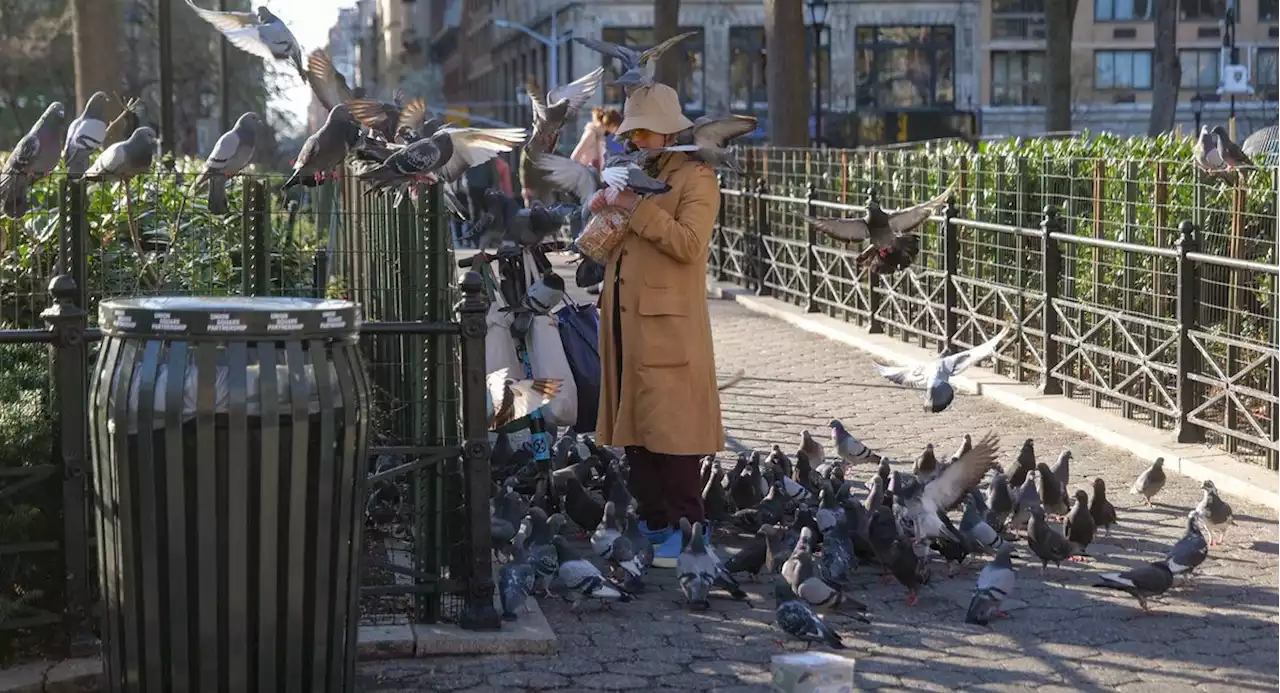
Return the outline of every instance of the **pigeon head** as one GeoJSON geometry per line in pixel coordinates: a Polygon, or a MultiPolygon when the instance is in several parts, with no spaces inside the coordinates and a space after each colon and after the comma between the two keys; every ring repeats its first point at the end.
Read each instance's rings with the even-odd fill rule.
{"type": "Polygon", "coordinates": [[[1074,498],[1076,502],[1082,506],[1087,506],[1088,502],[1088,496],[1087,492],[1081,489],[1077,489],[1074,494],[1074,498]]]}
{"type": "Polygon", "coordinates": [[[132,134],[129,139],[134,140],[140,140],[150,145],[155,143],[158,137],[154,129],[146,125],[135,130],[132,134]]]}
{"type": "Polygon", "coordinates": [[[1202,484],[1202,489],[1212,494],[1217,494],[1217,490],[1215,485],[1212,480],[1206,479],[1202,484]]]}
{"type": "Polygon", "coordinates": [[[1213,133],[1207,125],[1201,126],[1201,129],[1198,138],[1200,143],[1206,150],[1214,148],[1216,145],[1216,139],[1213,133]]]}
{"type": "Polygon", "coordinates": [[[813,544],[814,538],[813,530],[809,527],[805,526],[801,530],[799,539],[795,550],[801,550],[802,546],[804,551],[811,550],[813,544]]]}
{"type": "Polygon", "coordinates": [[[1156,469],[1162,469],[1164,461],[1164,457],[1157,457],[1152,466],[1156,469]]]}
{"type": "Polygon", "coordinates": [[[1187,523],[1186,528],[1188,533],[1201,534],[1203,533],[1204,522],[1198,510],[1194,509],[1187,514],[1187,523]]]}
{"type": "Polygon", "coordinates": [[[1013,555],[1014,547],[1014,542],[1004,542],[998,550],[995,558],[993,559],[992,564],[999,567],[1012,568],[1011,560],[1013,555]]]}
{"type": "Polygon", "coordinates": [[[86,115],[100,119],[104,109],[109,100],[108,96],[105,92],[99,91],[94,93],[86,103],[84,111],[86,115]]]}
{"type": "Polygon", "coordinates": [[[259,6],[257,9],[257,14],[260,21],[265,24],[277,21],[279,20],[266,6],[259,6]]]}
{"type": "Polygon", "coordinates": [[[1229,140],[1229,134],[1225,127],[1218,125],[1212,128],[1211,133],[1220,141],[1229,140]]]}
{"type": "Polygon", "coordinates": [[[242,127],[256,126],[261,124],[261,119],[259,115],[251,111],[243,114],[237,119],[235,126],[238,129],[242,127]]]}
{"type": "Polygon", "coordinates": [[[952,402],[954,398],[954,391],[950,384],[944,381],[932,383],[926,393],[924,410],[929,413],[939,413],[945,410],[952,402]]]}
{"type": "Polygon", "coordinates": [[[1105,481],[1100,477],[1095,477],[1092,484],[1095,498],[1105,496],[1105,481]]]}

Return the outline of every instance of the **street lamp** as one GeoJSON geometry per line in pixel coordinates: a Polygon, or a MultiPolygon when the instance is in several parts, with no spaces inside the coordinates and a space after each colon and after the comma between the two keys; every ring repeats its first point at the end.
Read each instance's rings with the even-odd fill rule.
{"type": "Polygon", "coordinates": [[[548,91],[553,90],[558,86],[559,47],[573,38],[571,29],[561,36],[558,31],[557,13],[553,11],[550,17],[550,36],[546,36],[526,26],[503,19],[493,19],[495,26],[506,29],[521,31],[548,48],[548,63],[549,83],[546,88],[548,91]]]}
{"type": "Polygon", "coordinates": [[[815,142],[822,143],[822,83],[820,57],[821,40],[827,17],[829,6],[828,0],[809,0],[808,5],[810,20],[814,32],[813,54],[815,82],[814,87],[814,134],[815,142]]]}
{"type": "Polygon", "coordinates": [[[1204,101],[1200,93],[1195,93],[1190,100],[1194,116],[1195,130],[1193,130],[1198,138],[1202,123],[1202,117],[1204,101]]]}

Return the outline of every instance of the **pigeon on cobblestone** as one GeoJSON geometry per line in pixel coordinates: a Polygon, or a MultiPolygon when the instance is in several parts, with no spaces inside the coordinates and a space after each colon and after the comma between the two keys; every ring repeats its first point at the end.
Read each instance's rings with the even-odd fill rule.
{"type": "Polygon", "coordinates": [[[1130,495],[1143,495],[1146,505],[1152,505],[1152,500],[1163,488],[1166,482],[1166,475],[1163,469],[1164,457],[1158,457],[1149,468],[1138,477],[1130,489],[1130,495]]]}
{"type": "Polygon", "coordinates": [[[1073,546],[1062,534],[1047,523],[1043,507],[1034,507],[1031,512],[1031,517],[1028,522],[1027,535],[1028,546],[1036,556],[1040,558],[1042,564],[1041,575],[1043,575],[1049,562],[1053,562],[1059,568],[1062,561],[1067,560],[1075,553],[1073,546]]]}
{"type": "Polygon", "coordinates": [[[1100,477],[1095,477],[1093,481],[1093,495],[1090,502],[1090,513],[1096,527],[1103,528],[1106,535],[1109,536],[1111,526],[1117,523],[1117,515],[1114,507],[1107,498],[1105,481],[1100,477]]]}
{"type": "Polygon", "coordinates": [[[995,462],[1000,438],[993,433],[989,433],[973,445],[972,449],[927,483],[902,493],[895,491],[900,527],[919,541],[927,538],[942,537],[961,542],[961,537],[947,530],[938,515],[951,507],[982,479],[995,462]]]}
{"type": "Polygon", "coordinates": [[[515,547],[511,561],[502,565],[499,570],[498,587],[504,620],[512,621],[518,618],[517,610],[523,608],[527,614],[528,611],[526,600],[533,592],[536,584],[537,574],[533,567],[528,561],[528,557],[524,545],[532,524],[526,519],[522,524],[513,541],[515,547]]]}
{"type": "Polygon", "coordinates": [[[1043,510],[1042,502],[1036,487],[1036,479],[1034,474],[1026,477],[1014,498],[1013,508],[1007,526],[1015,530],[1025,529],[1033,511],[1038,508],[1043,510]]]}
{"type": "Polygon", "coordinates": [[[822,445],[811,435],[809,431],[805,430],[801,432],[801,444],[798,450],[805,453],[809,460],[813,463],[820,464],[826,460],[825,451],[822,445]]]}
{"type": "Polygon", "coordinates": [[[61,102],[52,102],[24,137],[20,139],[0,170],[0,217],[22,217],[28,208],[28,189],[31,184],[49,174],[57,165],[60,153],[59,138],[65,115],[65,108],[61,102]]]}
{"type": "Polygon", "coordinates": [[[930,583],[931,573],[927,557],[922,557],[918,554],[910,541],[902,537],[897,537],[892,543],[889,553],[889,567],[894,578],[908,590],[906,601],[908,605],[915,606],[918,602],[918,592],[919,588],[930,583]]]}
{"type": "Polygon", "coordinates": [[[795,594],[813,606],[831,609],[837,609],[848,602],[855,611],[866,612],[866,605],[846,596],[840,585],[824,578],[820,571],[812,553],[814,532],[808,527],[802,529],[797,545],[782,567],[781,573],[795,594]]]}
{"type": "Polygon", "coordinates": [[[216,11],[199,7],[190,0],[186,0],[188,5],[205,21],[222,33],[231,44],[243,51],[265,59],[288,60],[305,82],[307,74],[298,42],[287,26],[264,6],[258,6],[257,13],[216,11]]]}
{"type": "Polygon", "coordinates": [[[108,136],[108,124],[106,120],[105,111],[109,98],[105,92],[98,91],[91,96],[80,116],[69,125],[62,155],[69,177],[76,178],[82,176],[89,164],[90,153],[99,150],[103,147],[108,136]]]}
{"type": "Polygon", "coordinates": [[[985,502],[987,509],[984,515],[985,521],[994,529],[999,530],[1004,527],[1014,507],[1014,501],[1010,486],[1004,473],[997,469],[993,471],[988,487],[985,502]]]}
{"type": "Polygon", "coordinates": [[[1196,510],[1210,531],[1210,545],[1221,544],[1224,540],[1229,527],[1234,524],[1232,507],[1222,500],[1212,480],[1205,480],[1202,485],[1203,496],[1196,510]]]}
{"type": "MultiPolygon", "coordinates": [[[[778,444],[773,445],[769,454],[763,462],[780,470],[785,476],[792,476],[794,473],[792,461],[781,449],[778,444]]],[[[812,460],[810,457],[810,461],[816,464],[820,464],[823,460],[812,460]]],[[[808,457],[808,452],[805,456],[808,457]]]]}
{"type": "Polygon", "coordinates": [[[572,476],[562,480],[561,487],[557,490],[565,515],[584,532],[589,532],[601,522],[604,514],[604,505],[594,497],[572,476]]]}
{"type": "Polygon", "coordinates": [[[798,598],[785,580],[777,579],[774,585],[774,593],[776,602],[775,622],[782,631],[807,643],[815,643],[825,644],[835,649],[846,649],[841,637],[819,617],[809,604],[798,598]]]}
{"type": "Polygon", "coordinates": [[[1011,594],[1016,584],[1016,573],[1012,567],[1011,558],[1013,550],[1012,543],[1001,546],[994,559],[984,567],[979,574],[975,593],[971,600],[966,613],[965,623],[987,626],[993,617],[1008,617],[1000,608],[1003,600],[1011,594]]]}
{"type": "Polygon", "coordinates": [[[1208,544],[1202,530],[1203,520],[1197,510],[1193,510],[1188,513],[1185,533],[1166,554],[1165,561],[1174,575],[1183,574],[1190,576],[1195,569],[1205,561],[1208,556],[1209,550],[1208,544]]]}
{"type": "Polygon", "coordinates": [[[977,491],[973,490],[969,494],[969,500],[965,505],[959,528],[961,534],[980,550],[986,553],[995,553],[1006,544],[1004,539],[984,518],[984,509],[985,505],[977,491]]]}
{"type": "Polygon", "coordinates": [[[930,362],[923,362],[905,366],[896,366],[878,358],[874,359],[875,369],[881,376],[898,385],[925,390],[925,412],[938,413],[947,410],[956,395],[949,379],[963,372],[973,365],[995,354],[1001,341],[1009,334],[1007,328],[993,338],[968,350],[930,362]]]}
{"type": "Polygon", "coordinates": [[[1078,489],[1074,495],[1074,502],[1065,519],[1064,530],[1064,535],[1074,546],[1078,547],[1077,554],[1069,558],[1074,561],[1085,560],[1087,556],[1087,547],[1092,543],[1096,531],[1096,527],[1089,510],[1088,494],[1084,490],[1078,489]]]}
{"type": "MultiPolygon", "coordinates": [[[[639,521],[634,508],[628,508],[625,513],[623,536],[628,539],[643,574],[654,564],[654,545],[644,537],[639,528],[639,521]]],[[[634,592],[640,591],[644,588],[642,582],[633,580],[627,583],[628,589],[634,592]]]]}
{"type": "Polygon", "coordinates": [[[731,574],[743,572],[747,573],[749,580],[753,582],[758,581],[758,577],[766,562],[768,553],[767,538],[763,528],[748,544],[724,562],[724,569],[731,574]]]}
{"type": "Polygon", "coordinates": [[[621,74],[613,84],[627,89],[628,94],[637,87],[649,86],[655,84],[655,73],[658,61],[664,53],[682,41],[697,34],[695,30],[672,37],[642,52],[626,46],[588,37],[574,37],[576,42],[607,57],[618,60],[621,68],[621,74]]]}
{"type": "Polygon", "coordinates": [[[1047,512],[1061,518],[1067,514],[1070,508],[1068,504],[1065,487],[1060,483],[1046,463],[1038,463],[1037,468],[1037,489],[1043,506],[1047,512]]]}
{"type": "Polygon", "coordinates": [[[1070,462],[1073,457],[1070,450],[1064,450],[1059,456],[1051,470],[1052,474],[1064,490],[1069,487],[1070,471],[1070,462]]]}
{"type": "Polygon", "coordinates": [[[850,528],[854,521],[846,515],[839,518],[835,525],[824,533],[822,550],[819,562],[823,576],[844,591],[850,588],[852,577],[858,565],[852,535],[850,528]]]}
{"type": "Polygon", "coordinates": [[[1144,613],[1151,613],[1147,599],[1164,594],[1173,584],[1173,574],[1169,566],[1162,560],[1119,573],[1106,573],[1099,576],[1098,581],[1092,586],[1123,591],[1136,598],[1144,613]]]}
{"type": "Polygon", "coordinates": [[[251,162],[256,151],[257,128],[262,124],[257,113],[248,112],[239,117],[233,128],[218,139],[204,165],[203,169],[191,187],[192,192],[205,182],[209,184],[207,203],[209,212],[215,214],[225,214],[227,210],[226,185],[228,179],[237,175],[251,162]]]}
{"type": "Polygon", "coordinates": [[[916,460],[913,466],[913,472],[922,482],[926,482],[934,475],[938,468],[938,461],[934,452],[934,446],[930,443],[916,460]]]}
{"type": "Polygon", "coordinates": [[[529,562],[533,567],[539,579],[545,580],[554,575],[559,563],[556,549],[552,542],[564,517],[555,514],[556,522],[552,522],[542,508],[534,506],[530,508],[528,517],[531,527],[525,545],[529,562]]]}
{"type": "Polygon", "coordinates": [[[606,578],[593,564],[582,558],[563,536],[554,536],[552,541],[557,553],[559,564],[552,582],[552,590],[560,593],[572,602],[571,610],[576,610],[584,602],[591,599],[597,600],[606,605],[610,602],[631,602],[634,596],[619,584],[606,578]]]}
{"type": "Polygon", "coordinates": [[[808,222],[829,236],[847,243],[869,239],[871,246],[857,259],[860,263],[870,260],[873,273],[891,275],[911,265],[919,252],[919,236],[911,233],[925,223],[937,210],[948,202],[954,190],[954,185],[933,199],[908,208],[892,211],[885,211],[873,196],[868,203],[864,215],[860,218],[825,219],[807,218],[808,222]]]}
{"type": "Polygon", "coordinates": [[[1011,488],[1020,488],[1028,475],[1037,468],[1037,463],[1033,439],[1027,438],[1023,443],[1016,458],[1004,471],[1006,477],[1011,488]]]}
{"type": "Polygon", "coordinates": [[[140,127],[133,132],[128,139],[111,145],[102,152],[85,173],[84,178],[91,181],[127,181],[149,170],[155,153],[156,135],[155,131],[149,127],[140,127]]]}
{"type": "Polygon", "coordinates": [[[866,461],[879,462],[880,457],[865,445],[849,434],[839,419],[832,419],[829,423],[838,456],[847,464],[852,464],[866,461]]]}
{"type": "Polygon", "coordinates": [[[617,505],[611,501],[605,503],[602,517],[595,529],[590,542],[593,550],[615,570],[614,576],[623,581],[642,579],[643,569],[630,540],[623,535],[619,521],[617,505]]]}
{"type": "Polygon", "coordinates": [[[709,608],[708,597],[716,576],[718,561],[708,550],[704,543],[703,528],[702,523],[694,523],[691,528],[687,518],[680,518],[680,528],[683,533],[687,531],[688,541],[677,558],[676,573],[679,586],[691,607],[697,609],[709,608]]]}

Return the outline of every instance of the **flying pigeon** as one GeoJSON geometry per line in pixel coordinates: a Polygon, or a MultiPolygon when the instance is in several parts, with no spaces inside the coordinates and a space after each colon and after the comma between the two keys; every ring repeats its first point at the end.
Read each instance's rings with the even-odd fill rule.
{"type": "Polygon", "coordinates": [[[726,148],[730,141],[753,132],[757,126],[757,120],[754,116],[730,115],[719,117],[703,116],[694,121],[693,127],[679,133],[676,139],[676,145],[666,148],[665,151],[678,151],[693,152],[698,159],[713,166],[725,166],[739,175],[746,175],[736,160],[726,148]]]}
{"type": "Polygon", "coordinates": [[[581,204],[581,214],[585,219],[590,213],[588,205],[592,197],[601,188],[607,189],[610,201],[625,188],[641,196],[667,193],[671,186],[655,179],[632,160],[614,161],[607,160],[604,169],[600,171],[563,156],[551,154],[537,154],[532,158],[535,165],[547,173],[546,180],[556,187],[577,197],[581,204]]]}
{"type": "Polygon", "coordinates": [[[860,263],[870,261],[872,271],[881,274],[892,274],[911,265],[919,251],[919,237],[910,233],[926,222],[938,208],[946,204],[952,195],[955,186],[951,186],[938,196],[926,202],[902,210],[885,211],[873,197],[869,200],[863,218],[820,219],[807,218],[808,222],[827,235],[847,243],[869,239],[871,246],[857,258],[860,263]]]}
{"type": "Polygon", "coordinates": [[[354,96],[344,76],[336,70],[330,57],[321,49],[315,49],[307,57],[307,79],[313,92],[324,109],[329,112],[337,105],[344,104],[354,100],[354,96]]]}
{"type": "Polygon", "coordinates": [[[1092,586],[1123,591],[1136,598],[1144,613],[1152,613],[1146,599],[1161,595],[1171,587],[1173,582],[1173,574],[1169,566],[1163,561],[1158,561],[1119,573],[1106,573],[1099,576],[1099,581],[1092,586]]]}
{"type": "Polygon", "coordinates": [[[1210,545],[1221,544],[1225,539],[1226,533],[1230,526],[1234,524],[1232,507],[1221,499],[1214,483],[1210,480],[1205,480],[1202,485],[1204,493],[1203,498],[1197,506],[1196,510],[1210,532],[1210,545]]]}
{"type": "Polygon", "coordinates": [[[81,177],[89,166],[89,156],[91,152],[102,149],[108,136],[108,124],[105,118],[105,109],[110,97],[105,92],[98,91],[91,96],[80,116],[71,122],[67,134],[62,154],[63,159],[67,166],[68,175],[73,178],[81,177]]]}
{"type": "Polygon", "coordinates": [[[533,78],[526,80],[526,91],[530,99],[533,114],[533,131],[525,146],[526,150],[533,155],[553,151],[558,134],[568,121],[575,119],[586,103],[598,89],[604,70],[600,67],[570,83],[557,87],[544,95],[540,87],[533,78]]]}
{"type": "Polygon", "coordinates": [[[1130,494],[1143,496],[1147,505],[1152,505],[1152,500],[1163,488],[1166,482],[1166,476],[1163,469],[1164,457],[1158,457],[1149,468],[1142,473],[1135,481],[1130,490],[1130,494]]]}
{"type": "Polygon", "coordinates": [[[1204,533],[1201,528],[1204,523],[1198,511],[1194,509],[1188,513],[1185,533],[1167,553],[1164,560],[1174,575],[1185,573],[1189,575],[1208,558],[1209,548],[1204,533]]]}
{"type": "Polygon", "coordinates": [[[348,107],[344,104],[338,104],[329,111],[325,121],[318,130],[306,139],[294,163],[294,172],[282,187],[286,190],[299,184],[309,187],[313,187],[319,184],[323,178],[341,164],[349,147],[359,139],[359,129],[351,117],[348,107]]]}
{"type": "Polygon", "coordinates": [[[20,139],[0,171],[0,217],[19,217],[25,214],[28,205],[27,192],[30,184],[49,174],[57,165],[60,153],[58,140],[65,115],[65,107],[58,101],[51,103],[24,137],[20,139]]]}
{"type": "Polygon", "coordinates": [[[536,203],[531,207],[521,207],[518,201],[495,189],[489,189],[485,194],[480,218],[475,220],[470,230],[470,237],[478,239],[480,249],[489,249],[506,241],[522,247],[536,247],[563,227],[566,217],[573,212],[573,206],[559,205],[548,208],[536,203]]]}
{"type": "Polygon", "coordinates": [[[508,369],[502,368],[486,375],[486,413],[490,430],[504,427],[512,422],[523,418],[533,411],[551,401],[558,394],[563,382],[557,379],[513,380],[508,375],[508,369]]]}
{"type": "Polygon", "coordinates": [[[157,136],[152,128],[143,126],[137,129],[126,140],[113,144],[105,149],[85,173],[85,179],[92,181],[126,181],[150,169],[154,155],[157,136]]]}
{"type": "Polygon", "coordinates": [[[927,363],[919,363],[909,366],[894,366],[880,359],[875,359],[875,370],[892,383],[925,390],[925,412],[938,413],[947,409],[956,395],[949,379],[975,364],[995,354],[1001,341],[1008,335],[1007,328],[993,338],[968,350],[927,363]]]}
{"type": "Polygon", "coordinates": [[[510,151],[524,141],[525,133],[522,129],[444,128],[429,137],[395,150],[385,161],[363,173],[360,178],[371,184],[370,190],[421,180],[431,183],[442,181],[457,181],[470,168],[488,162],[500,153],[510,151]]]}
{"type": "Polygon", "coordinates": [[[829,423],[832,433],[832,437],[835,442],[837,454],[845,463],[851,464],[864,461],[878,462],[880,458],[866,446],[848,433],[839,419],[832,419],[829,423]]]}
{"type": "Polygon", "coordinates": [[[594,565],[581,557],[562,535],[552,537],[552,543],[555,548],[559,563],[552,585],[573,602],[571,609],[576,610],[580,604],[589,599],[596,599],[604,604],[615,601],[624,603],[632,601],[633,595],[619,584],[604,577],[594,565]]]}
{"type": "Polygon", "coordinates": [[[228,179],[235,176],[251,162],[256,150],[257,127],[262,123],[257,113],[247,112],[237,120],[233,129],[222,135],[217,141],[205,164],[201,173],[191,187],[192,192],[207,180],[209,184],[208,205],[209,211],[214,214],[223,214],[227,212],[226,183],[228,179]]]}
{"type": "Polygon", "coordinates": [[[1000,609],[1002,602],[1014,589],[1016,582],[1016,574],[1011,563],[1013,544],[1004,544],[999,550],[994,559],[981,570],[977,579],[977,588],[966,613],[965,623],[987,626],[992,617],[1004,617],[1008,615],[1000,609]]]}
{"type": "Polygon", "coordinates": [[[846,649],[841,637],[824,622],[805,601],[798,598],[784,579],[775,582],[774,591],[776,603],[775,622],[782,631],[807,643],[815,643],[825,644],[834,649],[846,649]]]}
{"type": "Polygon", "coordinates": [[[927,538],[944,536],[954,541],[962,541],[961,537],[947,530],[939,516],[940,511],[944,512],[952,506],[983,478],[989,468],[994,466],[1000,438],[990,432],[975,444],[972,450],[950,465],[926,484],[895,492],[895,510],[901,532],[915,538],[917,543],[927,538]]]}
{"type": "Polygon", "coordinates": [[[1105,481],[1100,477],[1096,477],[1093,481],[1093,495],[1090,502],[1090,513],[1096,527],[1104,528],[1105,535],[1109,536],[1110,527],[1117,523],[1117,515],[1114,507],[1106,497],[1106,490],[1105,481]]]}
{"type": "Polygon", "coordinates": [[[303,63],[301,50],[295,37],[285,24],[264,6],[258,6],[256,14],[249,12],[225,12],[203,9],[190,0],[186,0],[187,4],[203,19],[219,31],[235,46],[243,51],[265,59],[287,60],[293,65],[303,80],[307,80],[307,70],[303,63]]]}
{"type": "Polygon", "coordinates": [[[388,142],[393,142],[401,126],[415,132],[426,119],[426,102],[421,96],[405,102],[402,91],[398,90],[392,102],[384,102],[371,99],[354,99],[348,102],[353,118],[388,142]]]}
{"type": "Polygon", "coordinates": [[[575,41],[606,56],[618,60],[623,72],[613,84],[627,88],[653,85],[655,81],[655,72],[658,61],[665,52],[682,41],[697,34],[697,31],[689,31],[670,38],[642,52],[625,46],[587,37],[574,37],[575,41]]]}

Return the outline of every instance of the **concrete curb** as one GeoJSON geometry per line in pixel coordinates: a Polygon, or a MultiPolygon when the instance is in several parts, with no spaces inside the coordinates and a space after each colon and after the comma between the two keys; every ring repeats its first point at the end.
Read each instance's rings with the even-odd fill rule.
{"type": "MultiPolygon", "coordinates": [[[[1087,435],[1104,444],[1124,449],[1143,459],[1165,458],[1165,470],[1200,480],[1212,478],[1221,492],[1280,511],[1280,494],[1276,473],[1239,461],[1229,455],[1199,445],[1178,443],[1167,433],[1056,395],[1044,395],[1037,392],[1034,385],[1016,382],[987,368],[973,367],[965,375],[952,378],[955,389],[988,398],[1014,409],[1044,418],[1071,430],[1087,435]]],[[[936,354],[888,336],[869,334],[859,327],[821,314],[807,313],[801,308],[773,298],[759,296],[738,286],[708,278],[708,296],[718,299],[733,300],[748,310],[780,320],[798,328],[867,352],[885,361],[899,365],[936,358],[936,354]]]]}

